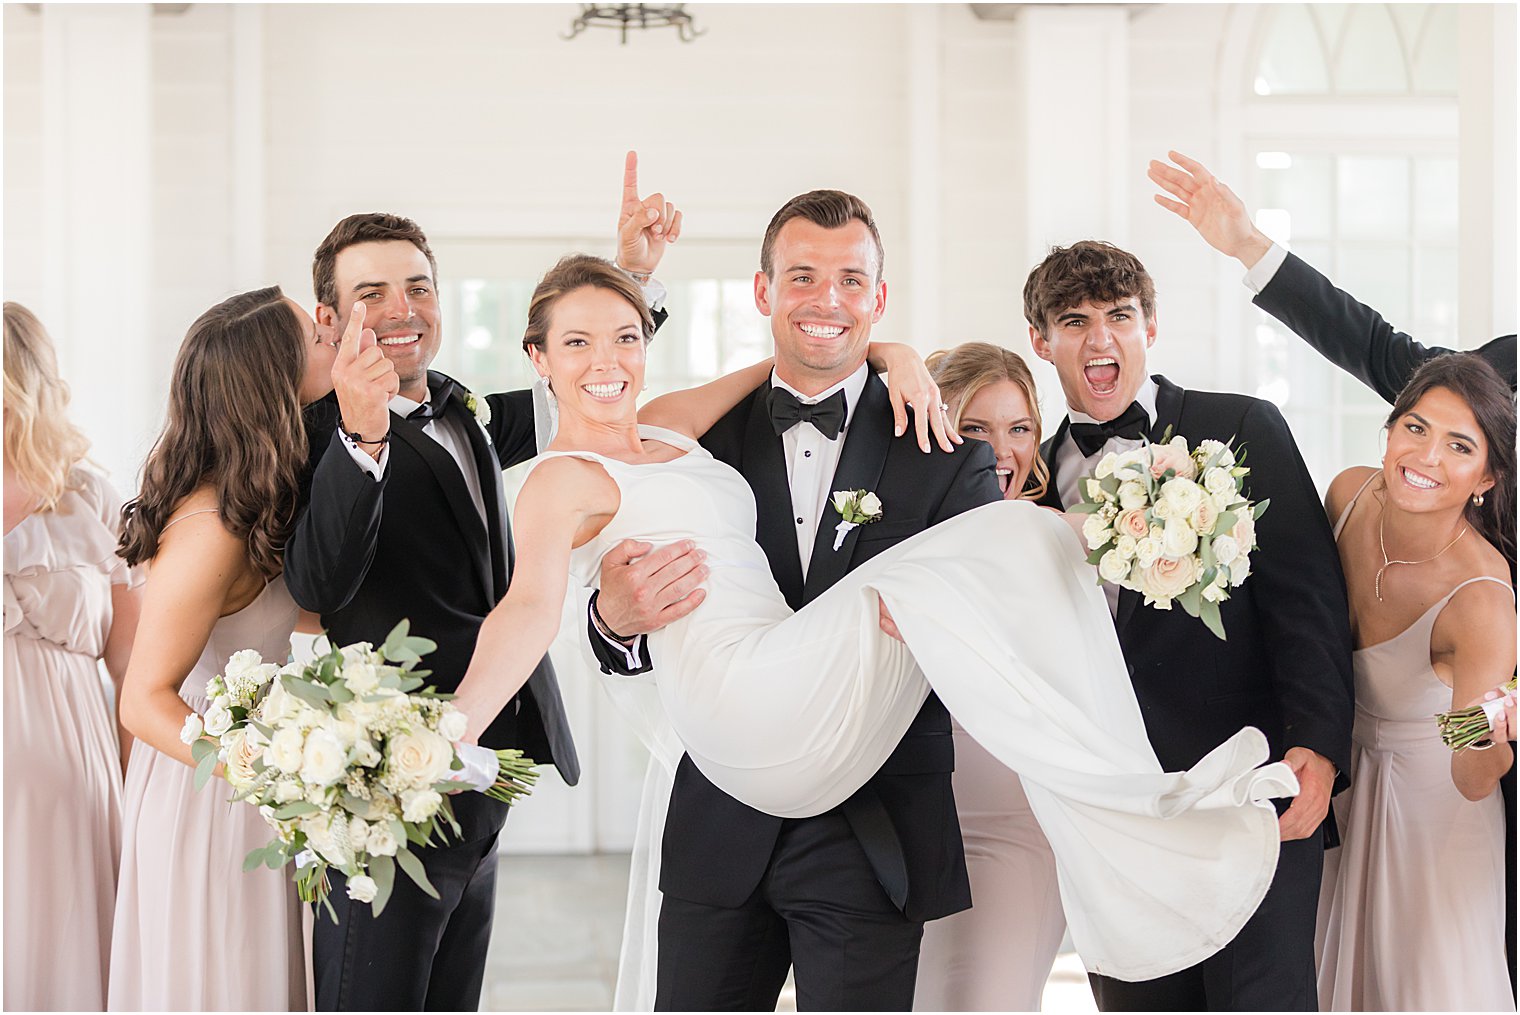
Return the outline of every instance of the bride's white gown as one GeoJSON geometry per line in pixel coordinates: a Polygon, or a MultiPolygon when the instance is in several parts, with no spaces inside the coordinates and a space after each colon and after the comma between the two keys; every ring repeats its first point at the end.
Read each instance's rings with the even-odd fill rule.
{"type": "MultiPolygon", "coordinates": [[[[1149,745],[1106,604],[1074,533],[1054,514],[1020,501],[990,504],[949,520],[875,557],[795,614],[787,607],[756,541],[753,494],[742,476],[687,438],[648,426],[640,434],[687,451],[672,462],[634,466],[586,452],[544,452],[538,462],[567,453],[599,463],[621,489],[620,509],[601,534],[571,555],[574,579],[593,586],[603,553],[627,537],[661,545],[689,537],[708,553],[711,573],[703,606],[648,640],[663,715],[630,686],[613,694],[660,755],[670,752],[665,720],[700,770],[722,790],[755,808],[787,818],[815,815],[838,805],[868,780],[892,752],[932,686],[958,721],[997,758],[1018,772],[1056,856],[1061,894],[1074,944],[1090,970],[1128,980],[1155,978],[1195,964],[1227,944],[1254,911],[1272,880],[1278,853],[1277,818],[1269,798],[1296,793],[1296,781],[1284,764],[1267,765],[1266,737],[1246,727],[1185,773],[1164,773],[1149,745]],[[876,594],[886,601],[907,646],[879,632],[876,594]]],[[[656,849],[665,800],[646,801],[641,821],[656,849]]],[[[669,784],[656,770],[647,789],[669,784]]]]}

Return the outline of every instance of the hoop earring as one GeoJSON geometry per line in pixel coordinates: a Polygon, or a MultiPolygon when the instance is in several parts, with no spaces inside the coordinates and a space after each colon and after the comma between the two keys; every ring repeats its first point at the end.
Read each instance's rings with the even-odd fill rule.
{"type": "Polygon", "coordinates": [[[1485,501],[1484,495],[1481,493],[1477,493],[1472,496],[1471,501],[1472,505],[1476,508],[1481,508],[1485,501]]]}

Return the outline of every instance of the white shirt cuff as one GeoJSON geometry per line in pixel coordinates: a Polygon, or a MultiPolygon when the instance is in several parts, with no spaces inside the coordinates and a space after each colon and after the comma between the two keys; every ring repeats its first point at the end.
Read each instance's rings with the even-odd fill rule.
{"type": "Polygon", "coordinates": [[[647,305],[652,312],[662,309],[669,292],[664,285],[652,276],[648,283],[641,287],[647,305]]]}
{"type": "Polygon", "coordinates": [[[1243,279],[1244,284],[1256,294],[1260,294],[1271,281],[1286,259],[1288,251],[1274,241],[1267,251],[1252,268],[1247,271],[1243,279]]]}
{"type": "Polygon", "coordinates": [[[641,634],[634,637],[632,645],[626,645],[608,636],[597,622],[588,602],[588,617],[592,628],[605,644],[612,648],[623,656],[629,670],[635,672],[643,666],[643,650],[645,636],[641,634]]]}
{"type": "Polygon", "coordinates": [[[353,461],[365,472],[378,482],[384,473],[388,460],[389,448],[388,444],[383,445],[378,459],[374,458],[357,444],[340,428],[338,432],[341,440],[353,461]]]}

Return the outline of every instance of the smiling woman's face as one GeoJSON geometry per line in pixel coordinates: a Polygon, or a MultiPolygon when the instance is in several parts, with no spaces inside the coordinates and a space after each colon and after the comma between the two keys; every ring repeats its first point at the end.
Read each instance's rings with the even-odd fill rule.
{"type": "Polygon", "coordinates": [[[544,347],[529,346],[530,355],[538,372],[549,379],[562,415],[569,414],[593,422],[614,423],[636,417],[636,400],[644,382],[647,341],[643,338],[641,314],[615,291],[585,285],[560,297],[553,307],[544,347]]]}
{"type": "Polygon", "coordinates": [[[1022,387],[1013,381],[1004,379],[987,384],[976,391],[963,407],[952,403],[950,410],[953,419],[959,410],[959,434],[990,443],[996,457],[998,481],[1006,500],[1018,499],[1025,485],[1038,452],[1036,422],[1033,409],[1022,387]]]}
{"type": "Polygon", "coordinates": [[[1426,392],[1413,407],[1390,426],[1387,449],[1383,459],[1384,480],[1390,501],[1402,510],[1420,514],[1464,507],[1466,500],[1491,488],[1494,481],[1488,467],[1488,447],[1482,430],[1467,402],[1449,388],[1435,387],[1426,392]]]}

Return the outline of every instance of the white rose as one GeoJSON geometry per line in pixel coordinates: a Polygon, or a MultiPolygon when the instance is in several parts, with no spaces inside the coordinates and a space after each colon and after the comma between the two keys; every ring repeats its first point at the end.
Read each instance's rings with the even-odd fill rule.
{"type": "Polygon", "coordinates": [[[1162,546],[1160,540],[1150,536],[1136,541],[1136,559],[1142,568],[1148,567],[1162,554],[1162,546]]]}
{"type": "Polygon", "coordinates": [[[882,503],[879,497],[873,492],[867,492],[861,499],[859,505],[859,509],[861,513],[868,517],[874,516],[880,514],[882,510],[882,503]]]}
{"type": "Polygon", "coordinates": [[[1201,457],[1206,461],[1218,454],[1219,457],[1216,465],[1227,468],[1233,466],[1236,460],[1234,455],[1227,445],[1217,440],[1205,439],[1199,443],[1198,450],[1201,457]]]}
{"type": "Polygon", "coordinates": [[[1107,543],[1113,534],[1113,530],[1101,514],[1095,512],[1087,516],[1083,523],[1083,534],[1089,549],[1095,549],[1107,543]]]}
{"type": "Polygon", "coordinates": [[[357,816],[352,816],[349,820],[348,832],[350,844],[356,853],[366,850],[370,835],[371,826],[362,818],[357,816]]]}
{"type": "Polygon", "coordinates": [[[224,675],[229,684],[234,681],[244,677],[263,663],[262,655],[254,649],[244,649],[233,654],[229,659],[224,671],[224,675]]]}
{"type": "Polygon", "coordinates": [[[355,662],[345,665],[342,671],[342,678],[349,691],[357,695],[363,695],[371,693],[379,686],[380,678],[377,667],[367,662],[355,662]]]}
{"type": "Polygon", "coordinates": [[[1141,570],[1140,584],[1146,595],[1158,600],[1175,598],[1192,585],[1197,578],[1197,565],[1193,557],[1170,558],[1163,556],[1154,561],[1150,566],[1141,570]]]}
{"type": "Polygon", "coordinates": [[[1142,447],[1118,455],[1114,463],[1113,470],[1114,474],[1122,477],[1127,473],[1132,476],[1139,476],[1149,469],[1149,457],[1146,448],[1142,447]]]}
{"type": "Polygon", "coordinates": [[[272,683],[259,709],[260,716],[266,724],[277,724],[294,712],[297,701],[285,688],[283,681],[276,679],[272,683]]]}
{"type": "Polygon", "coordinates": [[[380,752],[367,737],[359,740],[354,744],[353,751],[354,762],[363,767],[372,768],[379,764],[382,758],[380,752]]]}
{"type": "Polygon", "coordinates": [[[370,826],[367,841],[367,849],[370,854],[380,856],[394,856],[398,850],[398,843],[389,826],[383,823],[378,823],[370,826]]]}
{"type": "Polygon", "coordinates": [[[253,782],[257,775],[253,768],[254,761],[262,752],[262,744],[249,734],[254,731],[247,727],[230,732],[224,740],[223,759],[225,763],[226,778],[233,786],[245,786],[253,782]]]}
{"type": "Polygon", "coordinates": [[[1174,503],[1170,500],[1163,498],[1159,498],[1151,507],[1150,512],[1153,517],[1164,521],[1173,518],[1176,513],[1174,503]]]}
{"type": "Polygon", "coordinates": [[[468,717],[462,712],[453,708],[446,708],[437,724],[437,733],[451,743],[457,742],[466,734],[468,723],[468,717]]]}
{"type": "Polygon", "coordinates": [[[334,820],[332,814],[318,813],[303,817],[299,824],[300,830],[305,833],[309,846],[326,861],[334,866],[345,867],[352,863],[354,858],[348,841],[347,822],[340,817],[334,820]]]}
{"type": "Polygon", "coordinates": [[[375,881],[367,875],[358,875],[349,879],[347,883],[347,894],[349,898],[361,903],[372,903],[377,894],[378,887],[375,881]]]}
{"type": "Polygon", "coordinates": [[[1212,602],[1221,602],[1228,598],[1227,584],[1228,578],[1228,571],[1221,570],[1216,580],[1204,587],[1201,594],[1204,600],[1212,602]]]}
{"type": "Polygon", "coordinates": [[[1126,534],[1120,534],[1116,541],[1115,551],[1127,561],[1134,559],[1137,553],[1138,540],[1134,537],[1126,534]]]}
{"type": "Polygon", "coordinates": [[[1217,523],[1220,511],[1211,499],[1205,497],[1200,499],[1198,504],[1193,510],[1188,520],[1193,528],[1201,535],[1211,535],[1217,523]]]}
{"type": "Polygon", "coordinates": [[[1166,526],[1162,542],[1164,553],[1171,557],[1183,557],[1191,554],[1197,549],[1198,535],[1189,524],[1179,519],[1172,519],[1166,526]]]}
{"type": "Polygon", "coordinates": [[[1242,553],[1229,564],[1230,582],[1231,587],[1239,587],[1250,574],[1250,560],[1248,555],[1242,553]]]}
{"type": "Polygon", "coordinates": [[[274,798],[276,803],[284,804],[298,800],[302,797],[302,790],[299,782],[292,778],[281,778],[274,783],[274,798]]]}
{"type": "Polygon", "coordinates": [[[1233,492],[1221,494],[1210,494],[1209,497],[1215,505],[1217,509],[1221,513],[1229,509],[1236,503],[1239,498],[1237,494],[1233,492]]]}
{"type": "Polygon", "coordinates": [[[1130,566],[1129,560],[1115,550],[1111,550],[1103,554],[1099,562],[1099,572],[1102,578],[1111,583],[1118,584],[1128,577],[1130,566]]]}
{"type": "Polygon", "coordinates": [[[1218,494],[1233,493],[1236,488],[1235,480],[1227,468],[1214,467],[1206,470],[1203,476],[1203,484],[1210,494],[1218,494]]]}
{"type": "Polygon", "coordinates": [[[1098,479],[1089,477],[1083,481],[1086,494],[1086,499],[1091,502],[1100,502],[1103,498],[1102,484],[1098,479]]]}
{"type": "Polygon", "coordinates": [[[204,728],[206,733],[214,737],[219,737],[226,733],[231,727],[233,720],[229,707],[224,699],[219,698],[211,704],[204,716],[204,728]]]}
{"type": "Polygon", "coordinates": [[[1118,495],[1120,507],[1125,510],[1136,510],[1144,507],[1148,501],[1148,495],[1145,485],[1132,480],[1126,480],[1119,486],[1118,495]]]}
{"type": "Polygon", "coordinates": [[[1171,512],[1167,517],[1186,518],[1203,498],[1205,494],[1198,485],[1189,479],[1174,477],[1163,485],[1161,492],[1161,501],[1171,506],[1171,512]]]}
{"type": "Polygon", "coordinates": [[[312,731],[305,740],[300,776],[310,786],[330,786],[341,778],[345,772],[347,751],[341,741],[330,730],[319,728],[312,731]]]}
{"type": "Polygon", "coordinates": [[[1101,479],[1106,478],[1114,474],[1115,465],[1117,460],[1117,454],[1110,452],[1102,457],[1096,466],[1094,474],[1096,478],[1101,479]]]}
{"type": "Polygon", "coordinates": [[[1229,566],[1240,554],[1240,547],[1237,541],[1230,535],[1221,535],[1213,540],[1212,547],[1215,558],[1219,564],[1229,566]]]}
{"type": "Polygon", "coordinates": [[[276,729],[266,750],[266,764],[271,765],[288,774],[295,773],[302,766],[304,737],[298,728],[288,726],[276,729]]]}
{"type": "Polygon", "coordinates": [[[373,643],[365,642],[359,642],[339,649],[345,667],[352,664],[370,662],[373,651],[373,643]]]}
{"type": "Polygon", "coordinates": [[[418,787],[428,787],[444,778],[448,771],[454,755],[452,744],[436,733],[423,729],[415,732],[398,734],[390,739],[387,750],[389,771],[401,778],[402,784],[418,787]]]}
{"type": "Polygon", "coordinates": [[[204,723],[199,713],[191,712],[186,716],[180,732],[180,738],[181,742],[188,745],[192,744],[204,734],[204,723]]]}
{"type": "Polygon", "coordinates": [[[1256,529],[1254,519],[1250,510],[1244,509],[1239,514],[1235,524],[1230,534],[1244,551],[1248,551],[1256,546],[1256,529]]]}
{"type": "Polygon", "coordinates": [[[835,491],[832,495],[832,503],[836,512],[842,516],[848,508],[850,496],[849,491],[835,491]]]}
{"type": "Polygon", "coordinates": [[[438,811],[442,798],[436,791],[429,789],[407,791],[402,794],[403,820],[414,823],[427,821],[438,811]]]}

